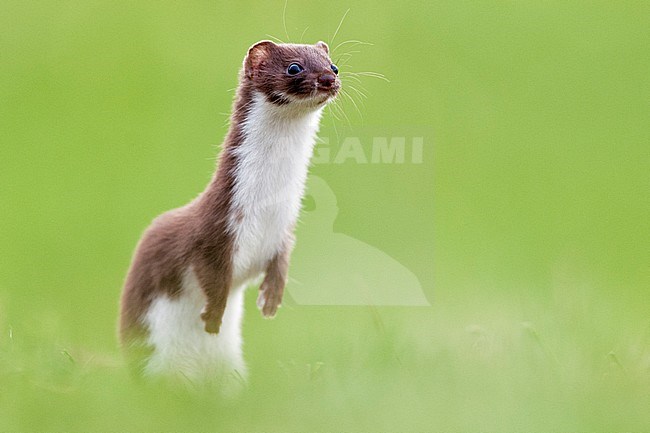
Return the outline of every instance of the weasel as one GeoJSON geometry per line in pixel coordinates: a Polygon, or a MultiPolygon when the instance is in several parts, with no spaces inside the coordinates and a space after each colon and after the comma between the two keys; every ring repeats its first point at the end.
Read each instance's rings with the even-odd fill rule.
{"type": "Polygon", "coordinates": [[[330,61],[328,44],[276,44],[270,41],[261,41],[251,46],[244,60],[232,109],[229,129],[223,144],[216,173],[204,191],[186,206],[165,213],[156,218],[144,233],[135,251],[122,293],[119,330],[121,344],[135,366],[146,376],[167,375],[185,378],[197,383],[219,381],[228,375],[247,376],[242,351],[241,325],[243,310],[243,290],[247,284],[263,275],[257,305],[264,317],[273,317],[281,303],[293,244],[293,229],[298,216],[309,164],[322,111],[326,104],[337,96],[340,86],[337,67],[330,61]]]}

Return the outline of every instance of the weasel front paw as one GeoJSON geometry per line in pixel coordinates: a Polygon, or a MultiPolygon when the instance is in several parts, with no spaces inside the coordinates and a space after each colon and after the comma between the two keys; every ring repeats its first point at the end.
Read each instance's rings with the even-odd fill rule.
{"type": "Polygon", "coordinates": [[[273,290],[267,286],[263,285],[260,289],[259,295],[257,301],[257,306],[260,311],[265,318],[272,318],[276,315],[278,307],[282,306],[281,305],[282,297],[281,291],[273,290]]]}
{"type": "Polygon", "coordinates": [[[222,321],[222,316],[212,311],[208,310],[204,307],[204,308],[200,315],[201,319],[206,323],[204,328],[206,332],[213,334],[219,334],[220,328],[222,321]]]}

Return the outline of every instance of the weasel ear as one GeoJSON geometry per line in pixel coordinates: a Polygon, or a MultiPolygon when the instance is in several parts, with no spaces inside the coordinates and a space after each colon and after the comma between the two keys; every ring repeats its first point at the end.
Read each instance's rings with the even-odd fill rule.
{"type": "Polygon", "coordinates": [[[249,48],[247,55],[244,61],[244,70],[247,77],[252,78],[255,70],[262,66],[272,51],[277,45],[271,41],[264,40],[255,44],[249,48]]]}
{"type": "Polygon", "coordinates": [[[329,49],[328,45],[324,42],[322,41],[320,41],[316,43],[316,47],[317,47],[323,50],[327,54],[329,54],[329,49]]]}

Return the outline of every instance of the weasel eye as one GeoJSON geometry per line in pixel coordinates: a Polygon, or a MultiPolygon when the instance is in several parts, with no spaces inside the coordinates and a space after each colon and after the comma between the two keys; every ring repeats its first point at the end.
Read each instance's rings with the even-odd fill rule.
{"type": "Polygon", "coordinates": [[[337,75],[338,75],[339,71],[336,65],[332,64],[331,66],[331,70],[337,75]]]}
{"type": "Polygon", "coordinates": [[[287,72],[290,75],[295,75],[303,71],[304,69],[303,67],[296,63],[293,63],[288,67],[287,72]]]}

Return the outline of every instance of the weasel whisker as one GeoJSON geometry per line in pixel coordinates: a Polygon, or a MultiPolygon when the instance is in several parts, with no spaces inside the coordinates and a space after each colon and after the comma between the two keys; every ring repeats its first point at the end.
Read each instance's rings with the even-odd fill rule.
{"type": "Polygon", "coordinates": [[[346,17],[350,11],[352,9],[348,8],[342,17],[337,27],[335,32],[330,41],[330,44],[333,44],[338,33],[346,17]]]}
{"type": "Polygon", "coordinates": [[[310,27],[311,26],[307,26],[303,31],[300,37],[300,43],[304,42],[303,41],[304,36],[307,31],[310,27]]]}
{"type": "Polygon", "coordinates": [[[286,44],[286,42],[285,42],[279,38],[267,33],[267,34],[264,35],[271,39],[277,42],[282,44],[286,44]]]}
{"type": "Polygon", "coordinates": [[[288,33],[287,27],[286,24],[286,13],[288,2],[288,0],[285,0],[282,17],[283,25],[287,41],[290,41],[291,39],[288,33]]]}
{"type": "Polygon", "coordinates": [[[339,43],[332,51],[333,53],[337,51],[341,46],[348,44],[352,44],[351,48],[360,45],[366,45],[371,46],[375,45],[371,43],[358,40],[350,40],[339,43]]]}

